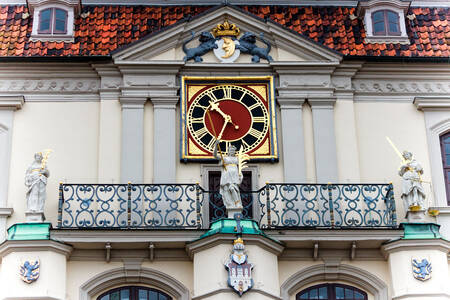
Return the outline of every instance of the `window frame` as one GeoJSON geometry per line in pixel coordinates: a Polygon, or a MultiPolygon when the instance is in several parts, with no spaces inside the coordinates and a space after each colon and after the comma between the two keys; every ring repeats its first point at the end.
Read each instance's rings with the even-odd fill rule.
{"type": "MultiPolygon", "coordinates": [[[[325,284],[320,284],[308,287],[308,288],[302,290],[295,294],[295,299],[297,300],[301,300],[300,295],[310,291],[311,290],[315,289],[319,289],[326,286],[327,290],[328,300],[336,299],[335,289],[338,287],[346,289],[350,289],[359,293],[363,295],[364,299],[362,300],[368,300],[368,296],[367,292],[353,286],[348,285],[339,283],[323,283],[325,284]]],[[[308,299],[304,299],[309,300],[309,296],[308,299]]]]}
{"type": "Polygon", "coordinates": [[[373,36],[401,36],[400,17],[399,13],[389,9],[378,9],[380,10],[373,11],[371,14],[372,28],[372,32],[373,36]],[[396,25],[398,30],[399,31],[395,32],[390,31],[390,22],[388,17],[389,13],[392,13],[396,15],[396,25]],[[375,13],[383,12],[383,17],[381,21],[379,21],[375,22],[374,17],[375,13]],[[384,24],[384,30],[382,31],[375,31],[375,25],[381,22],[385,23],[384,24]]]}
{"type": "Polygon", "coordinates": [[[439,136],[442,163],[445,187],[447,200],[447,203],[450,207],[450,178],[448,174],[449,174],[450,170],[450,161],[446,161],[446,154],[449,154],[450,154],[450,152],[446,153],[444,139],[449,138],[450,138],[450,131],[444,133],[439,136]]]}
{"type": "Polygon", "coordinates": [[[43,9],[39,11],[38,22],[38,28],[37,33],[40,34],[61,35],[66,35],[68,30],[68,23],[69,15],[67,10],[60,7],[49,7],[43,9]],[[64,24],[64,31],[60,31],[56,30],[56,11],[58,10],[63,11],[65,15],[64,24]],[[43,12],[47,11],[50,10],[50,18],[49,22],[50,22],[49,30],[42,30],[41,27],[41,17],[43,12]]]}
{"type": "MultiPolygon", "coordinates": [[[[146,287],[144,286],[139,286],[132,285],[128,286],[123,286],[116,288],[111,289],[101,294],[97,297],[96,296],[96,300],[100,300],[104,297],[108,295],[111,295],[112,293],[128,289],[130,293],[129,292],[129,296],[130,300],[133,299],[139,299],[139,294],[138,296],[139,289],[144,289],[148,291],[154,291],[160,294],[161,294],[167,298],[167,300],[174,300],[174,298],[168,294],[162,291],[155,288],[146,287]]],[[[159,294],[158,297],[159,299],[159,294]]]]}

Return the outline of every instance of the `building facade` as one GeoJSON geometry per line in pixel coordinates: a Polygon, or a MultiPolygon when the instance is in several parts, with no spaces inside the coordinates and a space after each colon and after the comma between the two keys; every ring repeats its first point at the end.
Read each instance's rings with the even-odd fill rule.
{"type": "Polygon", "coordinates": [[[224,299],[449,299],[450,201],[450,7],[446,1],[274,1],[263,3],[256,1],[167,1],[27,0],[7,0],[0,4],[0,253],[0,299],[149,299],[153,300],[224,299]],[[238,169],[243,214],[227,214],[224,177],[238,169]],[[408,158],[403,151],[408,150],[414,155],[408,158]],[[239,155],[231,156],[233,145],[239,155]]]}

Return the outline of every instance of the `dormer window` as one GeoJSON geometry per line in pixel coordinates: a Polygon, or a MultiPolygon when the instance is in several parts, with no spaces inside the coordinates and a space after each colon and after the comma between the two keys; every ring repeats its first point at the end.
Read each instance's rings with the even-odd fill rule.
{"type": "Polygon", "coordinates": [[[409,44],[408,36],[406,31],[405,16],[410,3],[406,1],[392,0],[371,0],[367,1],[360,1],[357,10],[359,16],[363,16],[366,35],[365,41],[368,43],[400,43],[409,44]]]}
{"type": "Polygon", "coordinates": [[[373,13],[372,13],[373,31],[373,35],[378,36],[396,36],[401,35],[399,20],[399,14],[390,10],[379,10],[373,13]]]}
{"type": "Polygon", "coordinates": [[[67,11],[59,8],[49,8],[41,11],[39,15],[39,25],[38,34],[65,34],[67,31],[67,23],[68,15],[67,11]]]}
{"type": "Polygon", "coordinates": [[[80,4],[80,0],[27,0],[30,12],[33,16],[33,23],[32,27],[31,40],[48,41],[62,41],[73,42],[74,38],[74,23],[75,17],[79,12],[81,8],[80,4]]]}

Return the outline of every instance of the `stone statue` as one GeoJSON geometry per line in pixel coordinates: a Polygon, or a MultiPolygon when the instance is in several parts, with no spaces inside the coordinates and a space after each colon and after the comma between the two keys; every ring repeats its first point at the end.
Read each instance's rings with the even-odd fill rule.
{"type": "Polygon", "coordinates": [[[242,182],[243,176],[239,169],[239,158],[236,154],[236,149],[234,146],[230,146],[229,155],[222,157],[217,154],[219,140],[217,140],[215,144],[213,156],[218,159],[223,167],[221,172],[220,187],[220,193],[222,197],[223,202],[228,212],[228,217],[232,217],[232,212],[230,216],[230,211],[238,212],[242,212],[242,204],[240,194],[239,187],[242,182]]]}
{"type": "MultiPolygon", "coordinates": [[[[25,180],[25,184],[28,189],[26,194],[27,202],[27,213],[36,215],[37,214],[43,214],[44,210],[44,206],[46,198],[46,191],[47,179],[50,175],[49,171],[46,166],[46,162],[49,152],[47,151],[44,156],[41,152],[35,154],[34,161],[26,171],[25,180]]],[[[27,221],[37,221],[33,219],[27,221]]]]}
{"type": "Polygon", "coordinates": [[[423,208],[424,204],[425,194],[421,181],[421,176],[423,172],[422,166],[414,159],[412,157],[412,153],[408,151],[404,151],[402,154],[403,160],[404,158],[403,165],[400,167],[399,174],[402,178],[402,192],[401,196],[404,202],[405,207],[409,210],[411,206],[418,206],[423,208]]]}

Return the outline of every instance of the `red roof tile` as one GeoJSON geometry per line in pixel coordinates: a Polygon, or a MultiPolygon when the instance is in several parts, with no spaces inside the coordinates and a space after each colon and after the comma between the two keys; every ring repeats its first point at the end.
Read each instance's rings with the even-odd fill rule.
{"type": "MultiPolygon", "coordinates": [[[[114,50],[175,23],[186,17],[198,15],[211,7],[203,6],[156,7],[144,6],[85,6],[83,11],[85,18],[78,16],[75,22],[75,42],[49,42],[31,41],[32,17],[23,18],[23,14],[28,12],[26,6],[0,6],[0,56],[85,56],[108,55],[114,50]]],[[[405,18],[410,45],[388,44],[371,44],[365,42],[366,33],[361,19],[351,19],[350,16],[355,14],[355,8],[345,7],[242,6],[242,9],[261,18],[266,18],[308,37],[345,55],[358,56],[396,56],[419,57],[448,57],[450,52],[450,8],[411,8],[407,14],[416,16],[412,19],[405,18]]]]}

